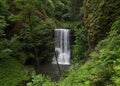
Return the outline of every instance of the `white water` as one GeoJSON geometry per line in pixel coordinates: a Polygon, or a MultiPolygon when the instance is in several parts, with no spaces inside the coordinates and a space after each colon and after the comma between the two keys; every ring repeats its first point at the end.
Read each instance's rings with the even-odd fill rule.
{"type": "MultiPolygon", "coordinates": [[[[70,46],[69,33],[70,32],[69,29],[55,29],[55,43],[56,41],[55,51],[58,63],[58,64],[69,65],[70,63],[70,46]]],[[[53,61],[53,63],[56,64],[56,61],[54,56],[53,61]]]]}

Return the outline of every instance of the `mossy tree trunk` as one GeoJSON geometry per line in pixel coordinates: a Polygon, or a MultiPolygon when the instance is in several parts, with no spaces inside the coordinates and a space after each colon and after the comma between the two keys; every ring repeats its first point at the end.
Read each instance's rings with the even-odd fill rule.
{"type": "Polygon", "coordinates": [[[109,32],[112,24],[115,20],[120,14],[120,12],[117,10],[120,9],[120,0],[83,0],[84,14],[84,19],[83,19],[85,27],[87,31],[87,38],[89,46],[89,48],[88,53],[89,53],[94,50],[95,46],[97,45],[99,41],[103,39],[107,36],[107,32],[109,32]]]}

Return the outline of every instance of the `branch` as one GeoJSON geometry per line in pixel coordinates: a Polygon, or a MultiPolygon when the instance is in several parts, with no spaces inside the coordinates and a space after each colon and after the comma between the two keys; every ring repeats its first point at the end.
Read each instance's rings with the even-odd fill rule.
{"type": "Polygon", "coordinates": [[[45,19],[49,18],[49,17],[37,9],[36,8],[35,12],[39,17],[45,20],[45,19]]]}

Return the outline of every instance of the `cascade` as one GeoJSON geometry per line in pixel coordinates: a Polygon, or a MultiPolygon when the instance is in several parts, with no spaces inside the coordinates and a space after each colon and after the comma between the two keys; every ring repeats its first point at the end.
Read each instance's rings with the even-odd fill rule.
{"type": "MultiPolygon", "coordinates": [[[[69,65],[70,63],[70,41],[69,37],[70,31],[69,29],[55,29],[55,33],[54,31],[55,36],[55,40],[56,44],[55,48],[55,52],[58,63],[59,64],[65,65],[69,65]]],[[[53,64],[54,62],[56,65],[56,61],[54,56],[53,60],[53,64]]]]}

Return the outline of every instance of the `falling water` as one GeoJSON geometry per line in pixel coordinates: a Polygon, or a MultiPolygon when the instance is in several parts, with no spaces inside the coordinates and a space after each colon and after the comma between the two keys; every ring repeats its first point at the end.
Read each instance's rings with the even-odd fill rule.
{"type": "MultiPolygon", "coordinates": [[[[70,30],[68,29],[55,29],[55,43],[56,41],[55,51],[58,63],[58,64],[69,65],[70,63],[70,44],[69,40],[70,42],[69,38],[69,34],[70,30]]],[[[54,63],[56,63],[55,56],[53,62],[54,63]]]]}

